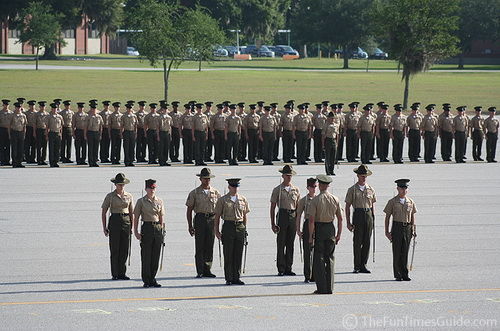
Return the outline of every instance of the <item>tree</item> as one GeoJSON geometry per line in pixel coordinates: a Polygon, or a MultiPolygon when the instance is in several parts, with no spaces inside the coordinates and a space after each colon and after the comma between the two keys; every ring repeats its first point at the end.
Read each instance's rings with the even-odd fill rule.
{"type": "Polygon", "coordinates": [[[324,20],[322,26],[323,26],[321,38],[323,42],[329,42],[341,46],[343,51],[343,69],[349,69],[349,57],[353,49],[363,43],[370,36],[371,23],[368,18],[369,14],[369,9],[372,4],[373,0],[338,0],[334,1],[324,1],[324,8],[322,9],[324,20]]]}
{"type": "Polygon", "coordinates": [[[240,0],[239,5],[241,9],[241,27],[243,32],[249,40],[255,41],[256,39],[260,39],[266,42],[272,40],[278,29],[284,26],[285,20],[285,14],[290,4],[290,0],[240,0]]]}
{"type": "Polygon", "coordinates": [[[185,35],[188,39],[188,44],[190,49],[199,63],[199,71],[201,71],[201,67],[202,61],[211,61],[214,57],[213,52],[214,46],[222,44],[225,40],[224,32],[219,27],[218,22],[200,8],[198,7],[195,9],[188,9],[183,13],[180,27],[185,35]]]}
{"type": "Polygon", "coordinates": [[[322,15],[320,5],[319,7],[320,2],[316,0],[293,0],[290,6],[288,18],[288,25],[291,29],[292,39],[302,45],[302,57],[308,57],[307,50],[307,44],[320,42],[321,38],[320,37],[321,24],[319,24],[322,15]]]}
{"type": "Polygon", "coordinates": [[[58,20],[58,16],[52,12],[51,7],[39,2],[31,2],[21,13],[20,17],[22,18],[18,25],[18,29],[20,30],[20,34],[18,43],[30,43],[36,50],[36,70],[38,70],[39,53],[40,49],[46,45],[54,44],[58,42],[64,44],[63,38],[61,36],[61,26],[58,20]]]}
{"type": "Polygon", "coordinates": [[[435,62],[454,55],[458,53],[457,45],[458,39],[454,34],[458,27],[458,19],[456,15],[458,10],[458,0],[377,0],[373,7],[374,23],[380,35],[388,40],[389,54],[396,59],[402,68],[402,79],[405,83],[403,106],[405,110],[408,104],[409,82],[412,76],[429,69],[435,62]]]}
{"type": "Polygon", "coordinates": [[[500,37],[500,0],[461,0],[460,5],[459,18],[460,16],[459,27],[456,33],[457,36],[460,40],[459,46],[460,50],[458,69],[464,69],[464,54],[470,50],[472,41],[477,40],[498,40],[500,37]]]}
{"type": "Polygon", "coordinates": [[[179,7],[154,0],[144,0],[131,10],[129,17],[129,28],[134,31],[131,35],[131,39],[142,57],[147,59],[153,67],[161,63],[163,67],[164,95],[164,99],[168,100],[169,77],[172,67],[178,67],[187,56],[187,46],[189,39],[184,31],[179,27],[185,25],[180,23],[179,7]]]}
{"type": "Polygon", "coordinates": [[[343,50],[343,69],[349,69],[349,56],[353,48],[357,47],[365,41],[369,36],[371,27],[368,18],[371,5],[373,0],[331,0],[327,1],[309,0],[302,0],[293,2],[292,13],[292,29],[295,37],[304,42],[319,42],[341,46],[343,50]]]}
{"type": "Polygon", "coordinates": [[[94,26],[96,26],[99,32],[99,35],[105,34],[109,35],[113,35],[122,23],[123,19],[123,0],[85,0],[81,2],[81,13],[87,16],[94,26]]]}

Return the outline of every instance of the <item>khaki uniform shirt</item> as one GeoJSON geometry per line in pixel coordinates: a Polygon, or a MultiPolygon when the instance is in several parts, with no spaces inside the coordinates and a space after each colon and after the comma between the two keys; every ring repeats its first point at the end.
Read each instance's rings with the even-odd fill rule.
{"type": "Polygon", "coordinates": [[[148,113],[144,118],[144,125],[147,126],[148,130],[158,130],[159,128],[160,114],[156,113],[148,113]]]}
{"type": "Polygon", "coordinates": [[[34,111],[29,110],[24,113],[26,115],[27,119],[27,126],[34,127],[36,126],[36,112],[34,111]]]}
{"type": "Polygon", "coordinates": [[[63,125],[63,118],[61,115],[56,113],[57,114],[49,114],[46,118],[46,124],[50,132],[55,132],[59,133],[62,129],[63,125]]]}
{"type": "Polygon", "coordinates": [[[346,125],[347,129],[356,130],[357,128],[360,117],[358,113],[356,112],[352,112],[352,111],[345,115],[345,117],[346,125]]]}
{"type": "Polygon", "coordinates": [[[277,112],[272,113],[274,112],[270,112],[270,115],[274,117],[278,126],[279,126],[279,125],[281,121],[281,114],[276,111],[277,112]]]}
{"type": "Polygon", "coordinates": [[[86,126],[87,113],[83,112],[76,112],[72,118],[72,124],[73,128],[78,129],[84,130],[86,126]]]}
{"type": "Polygon", "coordinates": [[[467,131],[468,123],[466,116],[458,116],[457,114],[453,120],[453,125],[454,131],[461,132],[465,132],[467,131]]]}
{"type": "Polygon", "coordinates": [[[339,123],[340,128],[340,132],[342,132],[346,126],[346,115],[344,113],[340,112],[341,113],[335,113],[335,121],[339,123]]]}
{"type": "Polygon", "coordinates": [[[137,111],[135,114],[137,118],[137,127],[143,129],[144,127],[144,119],[146,115],[147,114],[143,111],[137,111]]]}
{"type": "Polygon", "coordinates": [[[391,129],[398,131],[404,131],[407,125],[406,119],[405,115],[403,115],[397,116],[395,113],[393,116],[392,114],[390,125],[391,129]]]}
{"type": "Polygon", "coordinates": [[[498,131],[499,125],[499,121],[495,117],[491,118],[489,117],[485,119],[484,124],[487,133],[497,133],[498,131]]]}
{"type": "Polygon", "coordinates": [[[137,117],[134,113],[126,113],[121,116],[120,121],[120,126],[126,131],[135,131],[138,122],[137,117]]]}
{"type": "Polygon", "coordinates": [[[245,122],[245,118],[246,118],[248,114],[244,112],[236,114],[241,118],[242,131],[243,130],[247,129],[246,128],[244,124],[245,122]]]}
{"type": "Polygon", "coordinates": [[[277,125],[276,121],[274,117],[270,115],[262,115],[264,116],[260,117],[259,124],[259,128],[262,129],[263,132],[272,132],[276,131],[277,127],[277,125]]]}
{"type": "Polygon", "coordinates": [[[44,111],[43,112],[39,111],[38,113],[37,111],[36,122],[36,128],[39,129],[46,129],[46,119],[49,115],[50,114],[44,111]]]}
{"type": "Polygon", "coordinates": [[[307,219],[309,218],[309,207],[310,203],[314,197],[309,197],[311,196],[307,195],[305,196],[299,200],[297,207],[297,215],[302,215],[300,214],[304,213],[304,218],[307,219]]]}
{"type": "Polygon", "coordinates": [[[156,196],[151,201],[146,195],[138,200],[134,209],[134,215],[137,220],[141,220],[143,222],[159,222],[159,216],[163,217],[165,214],[165,210],[164,205],[162,199],[156,196]]]}
{"type": "Polygon", "coordinates": [[[67,128],[71,128],[72,126],[72,117],[74,116],[74,112],[71,110],[65,109],[58,113],[62,116],[63,120],[63,127],[67,128]]]}
{"type": "Polygon", "coordinates": [[[217,113],[212,116],[210,120],[210,128],[214,130],[223,130],[225,129],[225,125],[226,115],[225,115],[222,113],[217,113]]]}
{"type": "Polygon", "coordinates": [[[312,124],[311,119],[308,115],[304,113],[305,114],[299,114],[294,117],[293,124],[295,130],[300,131],[307,131],[311,125],[312,124]]]}
{"type": "Polygon", "coordinates": [[[217,189],[211,187],[206,191],[200,186],[190,192],[187,198],[185,205],[192,208],[195,213],[214,213],[216,204],[218,199],[220,198],[220,194],[217,189]]]}
{"type": "Polygon", "coordinates": [[[335,140],[340,132],[340,126],[338,122],[333,121],[332,123],[328,123],[328,122],[325,123],[323,128],[322,129],[322,136],[326,138],[330,138],[335,140]]]}
{"type": "Polygon", "coordinates": [[[219,198],[217,201],[215,209],[215,213],[220,215],[224,221],[241,221],[246,214],[250,212],[249,205],[247,199],[243,196],[237,193],[237,198],[235,202],[232,201],[230,193],[227,194],[219,198]]]}
{"type": "Polygon", "coordinates": [[[322,113],[315,113],[313,116],[313,120],[312,122],[315,129],[318,129],[322,130],[327,120],[327,117],[322,113]]]}
{"type": "Polygon", "coordinates": [[[291,112],[289,113],[284,113],[281,117],[280,121],[280,125],[283,129],[284,130],[292,131],[293,129],[293,120],[294,116],[291,112]]]}
{"type": "Polygon", "coordinates": [[[469,127],[475,131],[479,131],[483,132],[484,130],[484,120],[481,115],[477,115],[471,118],[469,125],[469,127]]]}
{"type": "Polygon", "coordinates": [[[420,129],[424,131],[435,132],[438,128],[438,117],[434,115],[428,115],[428,114],[423,117],[420,127],[420,129]]]}
{"type": "Polygon", "coordinates": [[[405,204],[401,204],[399,196],[395,196],[395,197],[389,200],[386,205],[383,211],[388,215],[393,215],[393,222],[411,223],[412,215],[416,213],[417,209],[415,204],[413,200],[407,197],[405,199],[405,204]]]}
{"type": "Polygon", "coordinates": [[[103,121],[102,117],[98,114],[94,114],[94,115],[87,114],[86,119],[86,125],[87,131],[100,131],[103,127],[103,121]]]}
{"type": "Polygon", "coordinates": [[[2,111],[4,110],[0,111],[0,127],[5,128],[9,128],[10,124],[11,117],[13,113],[10,110],[6,111],[2,111]]]}
{"type": "Polygon", "coordinates": [[[228,132],[238,132],[238,128],[242,125],[242,121],[240,117],[236,115],[232,116],[233,115],[229,115],[226,119],[225,123],[228,132]]]}
{"type": "Polygon", "coordinates": [[[282,183],[273,189],[271,196],[270,203],[276,203],[277,207],[280,208],[290,210],[296,210],[297,208],[298,202],[300,198],[300,193],[299,188],[290,184],[290,189],[288,192],[282,183]],[[281,189],[281,194],[280,192],[281,189]]]}
{"type": "Polygon", "coordinates": [[[172,117],[172,127],[179,128],[181,127],[181,120],[182,114],[177,111],[177,112],[172,111],[168,114],[172,117]]]}
{"type": "Polygon", "coordinates": [[[115,111],[109,115],[109,127],[112,129],[121,129],[121,120],[122,114],[118,112],[115,111]]]}
{"type": "Polygon", "coordinates": [[[386,113],[385,114],[381,113],[380,113],[377,118],[376,120],[376,124],[379,129],[389,129],[391,121],[391,117],[386,113]]]}
{"type": "Polygon", "coordinates": [[[166,114],[162,114],[159,118],[159,124],[160,122],[159,129],[161,131],[169,132],[171,131],[172,119],[170,115],[166,114]]]}
{"type": "Polygon", "coordinates": [[[365,189],[362,191],[357,183],[348,189],[345,199],[345,202],[353,206],[353,208],[372,208],[374,203],[376,202],[376,197],[375,192],[373,188],[367,184],[365,184],[365,189]]]}
{"type": "Polygon", "coordinates": [[[193,123],[194,115],[190,112],[186,113],[188,114],[184,113],[181,117],[181,123],[182,129],[187,129],[191,130],[193,127],[193,123]]]}
{"type": "Polygon", "coordinates": [[[309,206],[309,216],[314,216],[314,222],[327,223],[333,222],[334,219],[337,212],[341,208],[340,206],[339,199],[327,191],[322,191],[320,194],[313,198],[309,206]]]}
{"type": "Polygon", "coordinates": [[[102,110],[102,111],[98,113],[101,117],[103,120],[103,126],[106,128],[108,128],[110,124],[110,116],[112,113],[111,111],[107,110],[102,110]]]}
{"type": "Polygon", "coordinates": [[[18,113],[13,113],[11,117],[10,128],[11,130],[21,132],[19,131],[24,131],[27,123],[27,118],[25,114],[21,113],[17,114],[18,113]]]}
{"type": "Polygon", "coordinates": [[[360,117],[359,122],[358,120],[357,128],[359,131],[368,132],[373,132],[373,129],[375,125],[375,121],[376,121],[375,117],[369,114],[368,115],[364,115],[360,117]]]}
{"type": "Polygon", "coordinates": [[[109,209],[111,213],[116,213],[125,214],[129,213],[129,207],[133,207],[133,195],[125,191],[122,198],[115,190],[107,194],[101,206],[102,209],[109,209]]]}
{"type": "Polygon", "coordinates": [[[260,120],[260,116],[257,114],[249,114],[245,117],[244,122],[244,124],[246,129],[257,129],[259,128],[260,120]]]}
{"type": "Polygon", "coordinates": [[[210,127],[211,119],[214,114],[210,111],[206,111],[202,113],[207,117],[208,121],[207,126],[208,124],[209,129],[210,127]]]}
{"type": "Polygon", "coordinates": [[[420,124],[422,120],[422,119],[420,116],[416,115],[409,115],[407,118],[407,125],[410,130],[419,130],[420,128],[420,124]]]}
{"type": "Polygon", "coordinates": [[[208,128],[209,124],[209,120],[207,116],[206,115],[202,113],[203,114],[195,114],[193,120],[194,130],[199,131],[204,131],[208,128]]]}
{"type": "Polygon", "coordinates": [[[439,115],[438,120],[438,125],[441,131],[448,132],[452,132],[453,130],[453,117],[448,115],[447,117],[445,114],[446,113],[443,113],[439,115]]]}

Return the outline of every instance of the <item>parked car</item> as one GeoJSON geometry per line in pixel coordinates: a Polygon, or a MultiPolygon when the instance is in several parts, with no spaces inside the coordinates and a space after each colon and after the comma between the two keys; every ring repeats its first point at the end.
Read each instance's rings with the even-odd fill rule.
{"type": "Polygon", "coordinates": [[[236,54],[238,54],[239,50],[238,52],[238,47],[234,46],[223,46],[227,51],[228,52],[228,56],[232,56],[231,57],[235,55],[236,54]]]}
{"type": "Polygon", "coordinates": [[[127,47],[126,54],[130,56],[139,56],[139,52],[133,47],[127,47]]]}
{"type": "MultiPolygon", "coordinates": [[[[368,58],[368,54],[362,49],[359,47],[357,47],[351,51],[349,55],[349,58],[357,59],[360,58],[364,59],[368,58]]],[[[341,49],[337,49],[333,52],[343,58],[344,54],[343,50],[341,49]]]]}
{"type": "Polygon", "coordinates": [[[243,50],[244,54],[248,54],[259,57],[274,57],[275,53],[268,48],[269,47],[263,45],[259,48],[258,48],[254,45],[249,45],[243,50]]]}
{"type": "Polygon", "coordinates": [[[368,58],[368,54],[364,50],[359,47],[358,47],[354,49],[351,55],[352,59],[353,58],[367,59],[368,58]]]}
{"type": "Polygon", "coordinates": [[[385,52],[378,48],[375,48],[372,54],[370,54],[370,58],[377,59],[388,59],[388,53],[385,52]]]}
{"type": "Polygon", "coordinates": [[[215,46],[213,51],[213,55],[216,57],[226,57],[230,54],[229,53],[226,49],[221,46],[215,46]]]}
{"type": "Polygon", "coordinates": [[[276,56],[291,55],[299,55],[299,52],[291,47],[292,46],[284,45],[278,45],[274,46],[275,50],[272,51],[274,51],[276,56]]]}

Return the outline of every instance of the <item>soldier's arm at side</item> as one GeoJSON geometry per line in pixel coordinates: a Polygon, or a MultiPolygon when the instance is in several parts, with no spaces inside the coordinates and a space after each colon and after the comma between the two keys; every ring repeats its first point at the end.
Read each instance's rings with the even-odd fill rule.
{"type": "Polygon", "coordinates": [[[247,222],[247,213],[244,213],[243,219],[243,223],[245,226],[246,228],[247,222]]]}
{"type": "MultiPolygon", "coordinates": [[[[132,222],[132,226],[133,225],[135,221],[134,212],[133,214],[134,209],[133,202],[133,197],[132,200],[129,205],[128,210],[129,215],[130,219],[130,221],[132,222]]],[[[132,227],[130,230],[130,233],[132,233],[132,227]]]]}
{"type": "Polygon", "coordinates": [[[350,210],[351,204],[347,202],[346,203],[345,209],[346,217],[346,222],[348,230],[352,232],[354,228],[350,220],[350,214],[351,214],[350,210]]]}
{"type": "Polygon", "coordinates": [[[102,222],[103,232],[106,237],[109,235],[109,231],[107,227],[106,220],[107,213],[108,209],[108,207],[103,207],[105,208],[102,208],[101,216],[102,222]]]}
{"type": "Polygon", "coordinates": [[[141,240],[141,235],[138,231],[138,225],[140,217],[141,212],[141,208],[142,204],[141,204],[140,200],[139,200],[134,209],[133,228],[134,234],[138,240],[141,240]]]}
{"type": "Polygon", "coordinates": [[[271,223],[271,227],[274,233],[277,233],[278,231],[275,221],[275,216],[276,202],[271,202],[270,209],[270,215],[271,223]]]}
{"type": "MultiPolygon", "coordinates": [[[[336,212],[337,222],[337,233],[335,238],[336,242],[337,245],[339,241],[340,241],[340,239],[343,227],[342,223],[343,221],[341,208],[339,208],[338,208],[336,212]]],[[[340,205],[338,206],[340,207],[340,205]]]]}
{"type": "Polygon", "coordinates": [[[413,237],[416,237],[417,236],[416,229],[415,216],[414,212],[411,216],[412,232],[413,237]]]}
{"type": "Polygon", "coordinates": [[[391,216],[390,214],[386,214],[385,219],[385,235],[392,243],[392,236],[389,230],[390,216],[391,216]]]}
{"type": "Polygon", "coordinates": [[[220,213],[216,213],[215,215],[214,222],[214,232],[217,238],[218,239],[220,240],[221,239],[220,226],[220,217],[221,217],[220,213]]]}
{"type": "Polygon", "coordinates": [[[189,206],[187,208],[186,215],[188,226],[188,231],[191,236],[193,236],[195,232],[193,227],[192,220],[192,215],[193,207],[189,206]]]}
{"type": "Polygon", "coordinates": [[[299,200],[299,202],[296,214],[296,232],[298,237],[301,238],[303,234],[300,229],[301,221],[301,217],[304,210],[304,209],[301,202],[299,200]]]}

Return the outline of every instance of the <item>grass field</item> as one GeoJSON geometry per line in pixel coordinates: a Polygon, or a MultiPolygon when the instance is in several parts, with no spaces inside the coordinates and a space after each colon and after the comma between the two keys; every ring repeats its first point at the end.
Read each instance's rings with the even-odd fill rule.
{"type": "MultiPolygon", "coordinates": [[[[294,99],[298,102],[308,101],[314,104],[323,100],[348,103],[354,100],[364,103],[375,102],[382,100],[392,105],[401,102],[403,93],[403,84],[397,73],[377,72],[345,72],[333,73],[329,72],[241,71],[215,71],[198,72],[172,72],[169,101],[178,100],[182,102],[193,100],[205,101],[210,100],[217,102],[228,99],[234,102],[244,101],[250,104],[261,99],[267,102],[277,102],[281,104],[290,99],[294,99]]],[[[39,100],[51,100],[55,98],[70,99],[74,101],[87,101],[94,98],[101,100],[107,99],[121,101],[142,99],[152,101],[163,99],[162,72],[126,71],[101,71],[95,70],[81,71],[59,70],[0,70],[0,97],[11,99],[22,97],[39,100]]],[[[498,73],[453,73],[443,72],[417,75],[411,82],[410,101],[419,101],[424,104],[449,102],[453,105],[483,106],[500,105],[500,81],[498,73]]]]}
{"type": "MultiPolygon", "coordinates": [[[[275,59],[257,58],[251,61],[239,61],[224,59],[202,64],[202,68],[254,68],[277,69],[305,69],[328,70],[342,69],[343,63],[342,59],[314,58],[302,59],[290,61],[285,61],[281,59],[275,59]]],[[[71,65],[103,67],[151,68],[147,60],[141,60],[135,57],[111,54],[106,54],[99,56],[62,56],[60,60],[53,60],[41,61],[40,64],[45,65],[71,65]]],[[[369,60],[369,70],[393,69],[397,69],[397,62],[390,60],[369,60]]],[[[34,67],[34,61],[28,59],[33,56],[10,56],[0,56],[0,64],[27,64],[32,63],[34,67]]],[[[500,70],[500,65],[467,65],[464,69],[473,70],[500,70]]],[[[350,60],[350,68],[356,70],[365,70],[367,65],[367,60],[361,59],[350,60]]],[[[431,70],[457,69],[457,65],[447,64],[437,64],[431,70]]],[[[194,61],[186,61],[181,64],[180,68],[198,68],[198,63],[194,61]]]]}

